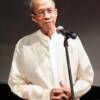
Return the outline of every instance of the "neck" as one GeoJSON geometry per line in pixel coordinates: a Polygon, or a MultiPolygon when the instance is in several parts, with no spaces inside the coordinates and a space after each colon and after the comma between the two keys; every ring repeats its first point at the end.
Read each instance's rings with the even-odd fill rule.
{"type": "Polygon", "coordinates": [[[54,35],[52,34],[56,32],[56,26],[54,29],[50,30],[45,30],[41,29],[41,30],[43,33],[44,34],[50,38],[52,37],[50,36],[54,35]]]}

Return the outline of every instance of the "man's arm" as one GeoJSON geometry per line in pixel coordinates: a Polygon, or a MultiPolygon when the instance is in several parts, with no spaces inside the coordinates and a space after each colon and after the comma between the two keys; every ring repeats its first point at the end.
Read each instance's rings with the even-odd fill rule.
{"type": "Polygon", "coordinates": [[[89,91],[93,83],[94,73],[89,59],[85,51],[81,42],[79,38],[77,36],[77,41],[78,55],[78,60],[79,64],[78,69],[77,79],[74,85],[74,90],[76,97],[80,97],[89,91]]]}
{"type": "Polygon", "coordinates": [[[50,100],[50,91],[49,89],[45,89],[36,84],[33,84],[30,82],[31,83],[27,82],[26,76],[23,74],[24,67],[23,66],[25,65],[23,59],[24,58],[23,55],[22,50],[22,46],[18,43],[16,46],[14,53],[13,59],[12,61],[12,65],[8,81],[8,84],[11,89],[11,91],[17,95],[18,96],[24,99],[35,100],[50,100]]]}

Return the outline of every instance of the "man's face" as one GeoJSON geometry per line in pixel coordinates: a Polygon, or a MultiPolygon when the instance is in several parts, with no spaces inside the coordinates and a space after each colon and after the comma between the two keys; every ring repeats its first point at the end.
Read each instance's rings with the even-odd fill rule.
{"type": "Polygon", "coordinates": [[[39,25],[42,30],[48,30],[56,28],[55,27],[56,20],[57,16],[57,9],[55,9],[55,6],[54,6],[52,1],[50,0],[35,0],[34,3],[34,11],[32,15],[32,20],[39,25]]]}

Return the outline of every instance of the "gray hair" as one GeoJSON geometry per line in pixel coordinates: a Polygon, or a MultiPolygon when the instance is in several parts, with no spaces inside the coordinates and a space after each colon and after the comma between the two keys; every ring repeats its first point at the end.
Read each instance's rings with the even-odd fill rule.
{"type": "MultiPolygon", "coordinates": [[[[25,3],[24,4],[30,8],[33,8],[32,0],[25,0],[25,3]]],[[[54,6],[55,6],[55,4],[54,0],[50,0],[52,1],[54,6]]]]}

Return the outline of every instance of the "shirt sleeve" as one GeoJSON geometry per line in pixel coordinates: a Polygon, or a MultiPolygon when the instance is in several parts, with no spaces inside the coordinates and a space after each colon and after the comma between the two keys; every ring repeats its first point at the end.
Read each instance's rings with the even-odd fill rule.
{"type": "Polygon", "coordinates": [[[23,63],[22,46],[18,43],[16,46],[13,57],[11,69],[8,81],[8,84],[12,92],[18,96],[24,99],[33,100],[50,100],[50,91],[49,89],[45,89],[38,85],[30,83],[27,82],[25,75],[23,75],[23,72],[21,67],[25,65],[23,63]]]}
{"type": "Polygon", "coordinates": [[[86,55],[86,51],[85,51],[83,46],[78,36],[76,40],[77,45],[78,55],[78,64],[79,62],[78,71],[78,75],[77,73],[78,76],[76,81],[74,85],[74,90],[76,98],[77,97],[81,97],[82,96],[90,90],[93,83],[94,74],[93,69],[87,54],[86,55]]]}

